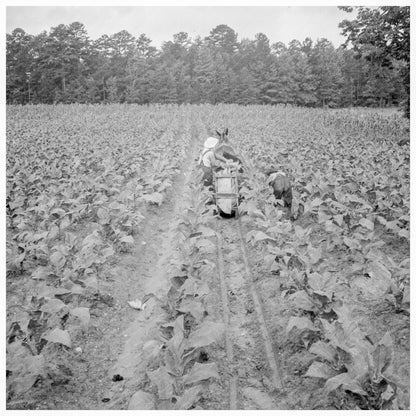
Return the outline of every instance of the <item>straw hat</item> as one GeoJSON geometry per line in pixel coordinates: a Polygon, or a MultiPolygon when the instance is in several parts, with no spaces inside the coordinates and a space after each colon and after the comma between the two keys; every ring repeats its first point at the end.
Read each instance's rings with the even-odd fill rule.
{"type": "Polygon", "coordinates": [[[212,149],[216,147],[219,142],[220,141],[216,138],[214,137],[210,137],[208,138],[207,138],[204,144],[204,147],[208,149],[212,149]]]}

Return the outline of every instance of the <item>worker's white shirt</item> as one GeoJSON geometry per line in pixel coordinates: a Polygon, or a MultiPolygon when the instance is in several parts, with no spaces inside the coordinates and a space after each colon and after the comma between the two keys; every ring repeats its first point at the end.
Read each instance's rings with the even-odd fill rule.
{"type": "Polygon", "coordinates": [[[216,160],[214,152],[211,148],[210,150],[206,151],[202,158],[202,162],[204,166],[209,167],[215,166],[216,162],[216,160]]]}

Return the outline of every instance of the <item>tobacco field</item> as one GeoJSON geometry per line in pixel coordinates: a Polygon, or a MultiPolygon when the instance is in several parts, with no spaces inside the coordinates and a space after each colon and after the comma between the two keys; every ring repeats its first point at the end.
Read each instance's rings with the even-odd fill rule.
{"type": "Polygon", "coordinates": [[[6,365],[7,409],[58,410],[124,410],[247,409],[397,410],[410,408],[410,164],[409,121],[392,110],[354,109],[309,109],[286,106],[189,105],[7,105],[6,226],[6,365]],[[241,200],[238,219],[217,216],[208,190],[203,188],[197,160],[205,139],[227,126],[231,143],[243,159],[243,171],[239,177],[241,200]],[[293,185],[293,202],[291,213],[276,201],[265,173],[272,169],[287,171],[293,185]]]}

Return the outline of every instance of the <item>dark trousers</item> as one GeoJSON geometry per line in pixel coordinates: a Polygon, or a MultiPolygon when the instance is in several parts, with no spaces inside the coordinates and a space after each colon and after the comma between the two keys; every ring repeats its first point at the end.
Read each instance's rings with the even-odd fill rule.
{"type": "Polygon", "coordinates": [[[204,186],[213,186],[213,172],[211,167],[202,166],[203,172],[204,173],[203,178],[203,182],[204,186]]]}

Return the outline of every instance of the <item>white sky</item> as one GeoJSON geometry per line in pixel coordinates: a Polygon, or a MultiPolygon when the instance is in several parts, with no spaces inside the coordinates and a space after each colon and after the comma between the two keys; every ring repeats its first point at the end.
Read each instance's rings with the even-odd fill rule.
{"type": "Polygon", "coordinates": [[[319,38],[325,37],[338,47],[345,39],[340,34],[339,23],[344,19],[352,19],[354,15],[340,10],[334,6],[291,7],[287,6],[245,6],[237,5],[225,7],[219,6],[200,6],[194,7],[177,5],[172,7],[164,6],[153,7],[111,6],[86,7],[78,6],[16,6],[10,3],[6,8],[6,32],[10,33],[15,28],[22,28],[28,33],[34,35],[62,23],[67,24],[77,21],[83,23],[91,39],[96,39],[104,34],[110,35],[125,30],[137,38],[142,32],[152,39],[152,45],[159,47],[163,41],[172,40],[174,34],[182,31],[186,32],[193,38],[199,35],[204,38],[215,27],[220,24],[226,24],[237,32],[239,41],[243,38],[254,39],[254,34],[262,32],[273,42],[281,41],[286,44],[294,39],[302,41],[307,37],[311,37],[314,42],[319,38]]]}

